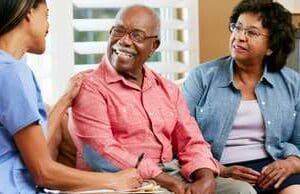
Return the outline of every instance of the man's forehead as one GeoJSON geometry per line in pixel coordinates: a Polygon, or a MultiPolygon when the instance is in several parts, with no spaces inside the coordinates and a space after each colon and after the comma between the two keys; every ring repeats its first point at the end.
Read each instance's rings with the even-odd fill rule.
{"type": "Polygon", "coordinates": [[[149,16],[138,14],[133,13],[131,14],[124,14],[120,15],[120,17],[115,18],[115,25],[122,26],[123,26],[126,28],[135,29],[146,30],[150,30],[154,25],[154,21],[149,16]]]}

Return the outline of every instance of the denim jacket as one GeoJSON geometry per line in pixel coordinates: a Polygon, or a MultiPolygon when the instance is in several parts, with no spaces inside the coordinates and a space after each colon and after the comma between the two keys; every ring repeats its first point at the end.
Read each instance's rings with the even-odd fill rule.
{"type": "MultiPolygon", "coordinates": [[[[192,70],[183,85],[183,93],[188,104],[191,113],[195,118],[205,138],[212,145],[212,153],[216,159],[220,160],[225,145],[233,124],[241,99],[241,92],[237,88],[233,79],[233,68],[234,60],[230,57],[225,57],[200,65],[192,70]]],[[[268,154],[274,159],[283,159],[291,155],[300,156],[300,75],[291,69],[284,67],[278,72],[268,72],[266,67],[263,73],[262,77],[255,87],[255,94],[263,117],[265,128],[265,148],[268,154]]]]}

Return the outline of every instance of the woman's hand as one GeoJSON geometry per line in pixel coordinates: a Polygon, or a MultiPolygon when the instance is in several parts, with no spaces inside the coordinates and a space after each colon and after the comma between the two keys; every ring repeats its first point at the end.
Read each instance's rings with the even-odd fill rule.
{"type": "Polygon", "coordinates": [[[296,165],[298,165],[294,163],[299,163],[299,159],[295,157],[292,156],[284,160],[277,160],[266,166],[262,169],[261,175],[258,180],[258,186],[264,189],[272,187],[277,188],[280,186],[283,181],[291,175],[296,173],[296,165]]]}
{"type": "Polygon", "coordinates": [[[221,176],[227,178],[233,178],[239,180],[245,181],[253,185],[255,185],[257,182],[261,174],[258,172],[250,168],[245,167],[243,166],[235,165],[233,166],[221,168],[221,176]]]}
{"type": "Polygon", "coordinates": [[[73,100],[78,94],[80,90],[81,85],[85,75],[88,72],[90,72],[90,70],[88,71],[84,71],[77,74],[71,77],[69,81],[68,86],[64,95],[65,99],[67,100],[68,106],[71,106],[73,100]]]}
{"type": "Polygon", "coordinates": [[[113,178],[112,176],[111,180],[113,181],[113,189],[118,190],[116,191],[124,190],[128,190],[136,188],[141,186],[143,182],[143,180],[141,176],[140,176],[137,170],[138,169],[132,168],[124,170],[123,170],[116,173],[112,173],[113,178]]]}

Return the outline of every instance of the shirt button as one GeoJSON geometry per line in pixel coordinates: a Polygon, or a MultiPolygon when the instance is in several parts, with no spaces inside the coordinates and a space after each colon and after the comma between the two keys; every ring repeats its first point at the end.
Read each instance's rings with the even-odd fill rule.
{"type": "Polygon", "coordinates": [[[203,113],[205,111],[202,109],[200,109],[200,112],[203,113]]]}
{"type": "Polygon", "coordinates": [[[266,104],[265,101],[262,101],[261,104],[264,105],[266,104]]]}
{"type": "Polygon", "coordinates": [[[267,123],[269,126],[271,123],[271,121],[268,120],[267,123]]]}
{"type": "Polygon", "coordinates": [[[296,113],[293,113],[293,116],[296,117],[296,113]]]}

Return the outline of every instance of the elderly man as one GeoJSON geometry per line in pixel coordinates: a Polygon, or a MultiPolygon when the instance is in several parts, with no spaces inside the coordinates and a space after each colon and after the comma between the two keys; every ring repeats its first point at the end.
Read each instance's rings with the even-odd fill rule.
{"type": "Polygon", "coordinates": [[[180,92],[176,86],[148,68],[144,63],[155,51],[160,46],[159,34],[160,28],[159,19],[153,10],[141,5],[135,5],[123,9],[118,12],[115,25],[111,28],[107,51],[107,55],[103,57],[98,69],[90,73],[87,79],[83,82],[80,93],[74,102],[70,116],[69,124],[77,150],[77,168],[99,171],[116,171],[135,166],[144,179],[152,179],[168,190],[179,194],[184,193],[214,193],[217,184],[217,193],[254,193],[252,188],[245,183],[228,179],[219,178],[215,179],[219,171],[218,163],[212,156],[209,145],[205,142],[195,121],[191,116],[180,92]],[[177,173],[179,168],[182,176],[171,175],[167,172],[177,173]],[[179,164],[173,161],[175,157],[179,159],[179,164]]]}

